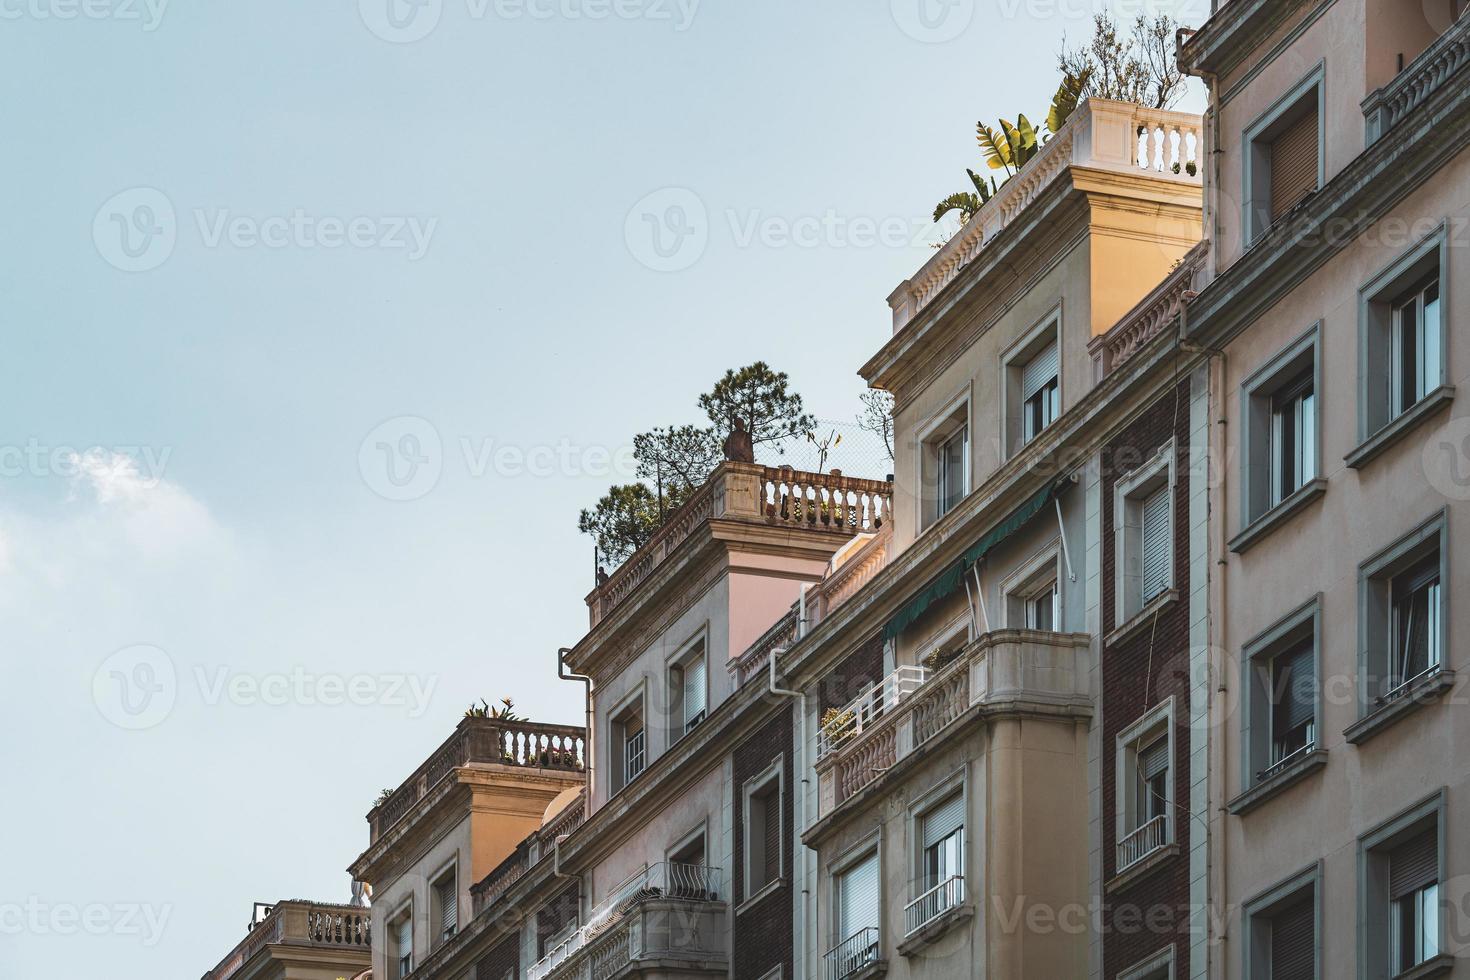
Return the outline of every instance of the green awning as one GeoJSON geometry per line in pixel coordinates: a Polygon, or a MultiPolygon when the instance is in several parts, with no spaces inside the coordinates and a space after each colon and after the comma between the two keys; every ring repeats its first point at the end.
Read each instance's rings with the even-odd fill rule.
{"type": "Polygon", "coordinates": [[[896,637],[921,616],[930,606],[946,598],[961,588],[963,577],[994,548],[1026,525],[1045,509],[1070,481],[1070,477],[1064,477],[1039,492],[984,535],[961,555],[961,559],[908,601],[885,625],[883,635],[885,641],[896,637]]]}

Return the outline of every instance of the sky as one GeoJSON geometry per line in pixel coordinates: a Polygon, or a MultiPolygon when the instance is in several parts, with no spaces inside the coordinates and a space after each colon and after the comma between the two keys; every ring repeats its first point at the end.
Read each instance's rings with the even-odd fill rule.
{"type": "MultiPolygon", "coordinates": [[[[470,701],[508,697],[533,720],[581,723],[581,687],[556,680],[555,651],[584,634],[594,555],[575,518],[611,483],[629,480],[631,436],[657,425],[702,421],[695,400],[726,370],[761,358],[786,373],[817,417],[851,424],[864,386],[855,371],[891,334],[885,296],[932,254],[934,202],[966,186],[977,119],[1044,117],[1062,38],[1085,39],[1095,7],[1133,12],[1135,0],[254,0],[0,0],[2,228],[0,232],[0,718],[8,804],[0,809],[0,977],[199,977],[242,939],[253,902],[295,897],[344,902],[374,796],[401,781],[448,735],[470,701]]],[[[881,479],[881,463],[840,446],[828,464],[881,479]]],[[[1154,4],[1198,25],[1203,0],[1154,4]]]]}

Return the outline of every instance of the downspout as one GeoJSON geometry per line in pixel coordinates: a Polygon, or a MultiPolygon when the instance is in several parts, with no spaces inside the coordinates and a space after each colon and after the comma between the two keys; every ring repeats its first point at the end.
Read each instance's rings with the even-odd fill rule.
{"type": "Polygon", "coordinates": [[[586,796],[584,806],[590,809],[593,797],[593,776],[594,772],[593,753],[593,712],[592,699],[595,683],[592,677],[571,672],[566,665],[566,656],[571,653],[572,648],[558,648],[558,679],[584,682],[585,687],[584,756],[584,771],[586,778],[586,796]]]}
{"type": "MultiPolygon", "coordinates": [[[[802,869],[800,914],[795,917],[793,944],[794,980],[804,980],[806,948],[805,936],[808,908],[812,900],[809,884],[815,854],[801,842],[801,836],[809,826],[806,819],[807,800],[810,790],[809,767],[806,760],[806,730],[807,696],[804,692],[779,687],[777,683],[777,652],[773,650],[768,660],[768,692],[773,696],[797,699],[797,735],[793,753],[793,769],[800,773],[800,792],[793,801],[793,823],[798,830],[793,839],[793,854],[800,853],[802,869]]],[[[800,591],[797,636],[798,641],[807,634],[807,585],[803,584],[800,591]]]]}

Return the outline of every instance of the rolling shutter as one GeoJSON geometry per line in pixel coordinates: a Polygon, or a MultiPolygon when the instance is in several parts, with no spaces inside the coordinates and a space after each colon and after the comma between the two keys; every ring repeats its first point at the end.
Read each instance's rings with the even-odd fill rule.
{"type": "Polygon", "coordinates": [[[868,928],[877,928],[879,924],[879,861],[876,851],[842,874],[839,880],[839,930],[845,940],[868,928]]]}
{"type": "Polygon", "coordinates": [[[1059,373],[1059,352],[1057,343],[1053,341],[1026,364],[1022,372],[1022,402],[1027,400],[1047,386],[1059,373]]]}
{"type": "Polygon", "coordinates": [[[922,821],[923,847],[927,849],[941,842],[962,829],[964,822],[964,797],[962,793],[957,793],[925,814],[922,821]]]}
{"type": "Polygon", "coordinates": [[[1309,644],[1297,650],[1282,654],[1278,660],[1276,683],[1279,689],[1272,693],[1279,699],[1278,716],[1280,720],[1276,735],[1282,735],[1315,720],[1313,648],[1309,644]]]}
{"type": "Polygon", "coordinates": [[[457,891],[455,881],[452,877],[438,885],[441,923],[441,935],[447,938],[454,933],[457,927],[457,891]]]}
{"type": "Polygon", "coordinates": [[[1141,585],[1142,599],[1145,603],[1168,587],[1171,561],[1169,508],[1170,500],[1169,488],[1166,484],[1143,501],[1141,519],[1141,585]]]}
{"type": "Polygon", "coordinates": [[[1270,215],[1273,223],[1318,188],[1318,122],[1317,111],[1314,105],[1303,117],[1287,126],[1272,144],[1270,182],[1270,215]]]}
{"type": "Polygon", "coordinates": [[[1402,844],[1390,853],[1389,864],[1389,880],[1390,900],[1395,901],[1438,881],[1438,841],[1437,828],[1432,827],[1402,844]]]}
{"type": "Polygon", "coordinates": [[[773,785],[762,801],[764,808],[764,880],[767,884],[780,878],[781,864],[781,793],[778,785],[773,785]]]}
{"type": "Polygon", "coordinates": [[[683,679],[684,723],[686,730],[700,718],[706,710],[706,682],[707,678],[706,659],[702,654],[684,667],[683,679]]]}
{"type": "Polygon", "coordinates": [[[1144,781],[1148,781],[1163,773],[1168,769],[1169,759],[1169,740],[1167,736],[1159,738],[1140,752],[1138,764],[1141,777],[1144,781]]]}
{"type": "Polygon", "coordinates": [[[1315,974],[1314,928],[1315,922],[1314,902],[1310,896],[1277,914],[1271,922],[1271,980],[1314,980],[1315,974]]]}

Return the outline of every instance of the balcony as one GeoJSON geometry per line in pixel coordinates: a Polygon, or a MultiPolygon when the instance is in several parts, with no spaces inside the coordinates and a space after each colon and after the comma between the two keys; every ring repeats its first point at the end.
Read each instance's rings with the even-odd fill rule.
{"type": "Polygon", "coordinates": [[[1176,182],[1198,188],[1202,185],[1199,166],[1203,157],[1202,120],[1196,115],[1147,108],[1126,103],[1091,98],[1074,112],[1069,120],[1016,175],[1007,182],[913,277],[901,285],[889,299],[895,334],[930,304],[979,254],[1070,168],[1084,168],[1176,182]]]}
{"type": "Polygon", "coordinates": [[[1120,876],[1156,852],[1170,844],[1169,822],[1167,816],[1161,815],[1146,822],[1119,840],[1116,846],[1116,875],[1120,876]]]}
{"type": "Polygon", "coordinates": [[[447,740],[404,783],[370,811],[371,842],[376,843],[383,833],[400,821],[421,801],[428,797],[458,769],[473,763],[528,769],[582,772],[585,764],[584,730],[576,727],[466,716],[447,740]]]}
{"type": "Polygon", "coordinates": [[[965,901],[965,883],[962,875],[953,875],[913,899],[905,908],[906,936],[913,937],[941,920],[948,914],[962,907],[965,901]]]}
{"type": "Polygon", "coordinates": [[[1452,81],[1470,61],[1470,16],[1462,15],[1441,37],[1420,54],[1390,82],[1369,95],[1362,105],[1366,123],[1367,145],[1373,145],[1398,123],[1449,84],[1464,85],[1465,81],[1452,81]]]}
{"type": "Polygon", "coordinates": [[[725,972],[729,957],[726,948],[726,907],[721,895],[721,871],[715,868],[670,862],[655,864],[619,888],[609,899],[592,911],[584,925],[527,970],[527,980],[616,980],[648,961],[658,961],[661,970],[677,974],[682,969],[725,972]]]}
{"type": "Polygon", "coordinates": [[[269,947],[285,947],[271,951],[270,960],[289,960],[296,951],[307,952],[304,958],[327,968],[339,968],[354,973],[368,966],[371,944],[371,911],[364,907],[328,904],[291,900],[272,905],[263,918],[251,926],[246,937],[212,970],[203,975],[202,980],[222,980],[237,975],[242,978],[256,972],[245,969],[269,947]],[[339,951],[341,956],[323,958],[322,951],[339,951]]]}
{"type": "Polygon", "coordinates": [[[866,968],[879,963],[879,929],[871,927],[859,931],[824,954],[824,980],[841,980],[858,975],[866,968]]]}
{"type": "Polygon", "coordinates": [[[638,588],[701,527],[710,521],[731,520],[786,528],[828,532],[848,537],[859,533],[876,532],[889,522],[893,486],[888,482],[847,477],[837,470],[824,474],[727,461],[723,463],[653,537],[587,596],[591,626],[595,627],[638,588]]]}
{"type": "Polygon", "coordinates": [[[954,723],[972,711],[984,715],[1018,710],[1034,714],[1078,715],[1090,712],[1090,639],[1088,635],[1003,628],[980,636],[934,672],[914,667],[904,668],[857,702],[820,729],[817,770],[821,816],[827,816],[947,730],[954,723]]]}

